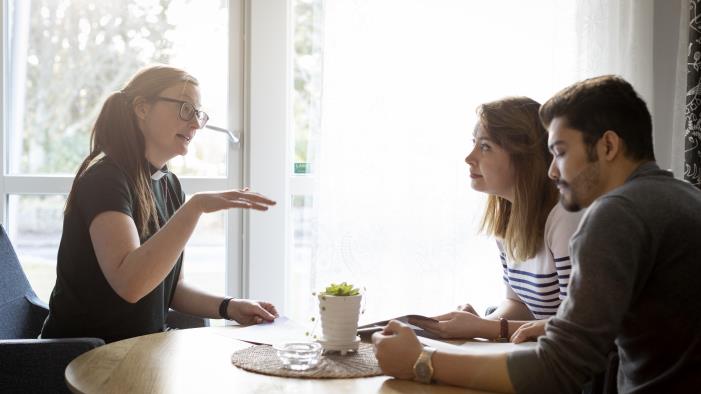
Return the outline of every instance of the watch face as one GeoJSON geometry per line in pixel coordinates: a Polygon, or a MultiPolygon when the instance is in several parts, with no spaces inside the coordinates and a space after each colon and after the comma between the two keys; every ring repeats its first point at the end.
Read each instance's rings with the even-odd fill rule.
{"type": "Polygon", "coordinates": [[[425,379],[430,375],[430,371],[428,367],[429,366],[424,363],[419,363],[416,367],[415,374],[416,372],[417,378],[424,379],[425,379]]]}

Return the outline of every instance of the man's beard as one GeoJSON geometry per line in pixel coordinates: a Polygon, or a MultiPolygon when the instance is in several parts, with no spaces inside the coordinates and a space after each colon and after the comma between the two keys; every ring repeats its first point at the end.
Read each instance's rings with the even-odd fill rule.
{"type": "MultiPolygon", "coordinates": [[[[599,183],[600,173],[598,162],[594,161],[586,167],[569,182],[559,180],[555,182],[560,188],[560,202],[567,211],[574,212],[581,210],[583,207],[583,196],[590,195],[595,187],[599,183]],[[565,198],[565,190],[569,191],[569,198],[565,198]]],[[[587,206],[592,202],[586,202],[587,206]]]]}

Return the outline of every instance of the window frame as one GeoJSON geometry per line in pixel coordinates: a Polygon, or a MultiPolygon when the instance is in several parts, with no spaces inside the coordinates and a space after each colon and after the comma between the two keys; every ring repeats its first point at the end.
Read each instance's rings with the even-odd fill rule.
{"type": "Polygon", "coordinates": [[[245,279],[243,296],[273,302],[282,313],[286,310],[287,292],[287,266],[292,236],[289,214],[291,207],[291,189],[295,183],[292,178],[293,166],[290,159],[293,155],[293,146],[290,135],[292,71],[290,41],[292,37],[291,0],[246,0],[246,36],[251,38],[246,41],[246,77],[247,87],[245,95],[247,103],[245,111],[248,142],[244,147],[246,172],[245,177],[246,184],[277,201],[277,205],[264,214],[245,213],[244,226],[247,232],[243,274],[245,279]]]}
{"type": "Polygon", "coordinates": [[[246,37],[246,69],[246,135],[250,138],[245,146],[246,184],[276,200],[277,205],[264,214],[246,213],[244,224],[247,234],[243,273],[245,279],[244,296],[273,302],[283,314],[288,308],[289,292],[298,290],[289,288],[288,269],[291,259],[293,236],[291,215],[293,195],[312,195],[314,190],[314,173],[295,174],[293,161],[295,145],[292,131],[293,73],[293,18],[294,8],[292,0],[244,0],[247,6],[246,19],[246,37]]]}

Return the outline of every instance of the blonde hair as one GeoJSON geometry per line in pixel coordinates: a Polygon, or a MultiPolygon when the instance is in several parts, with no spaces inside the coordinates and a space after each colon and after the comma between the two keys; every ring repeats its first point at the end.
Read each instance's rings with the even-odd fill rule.
{"type": "Polygon", "coordinates": [[[168,65],[153,65],[140,70],[131,78],[121,90],[110,95],[105,102],[91,132],[91,151],[81,164],[72,185],[66,204],[65,212],[68,213],[72,207],[76,185],[81,176],[95,163],[106,155],[126,174],[128,182],[133,191],[137,208],[134,213],[134,220],[140,236],[145,239],[152,231],[148,224],[153,224],[153,232],[159,228],[155,203],[151,190],[150,167],[145,155],[145,143],[143,134],[138,124],[134,110],[134,99],[141,98],[150,101],[155,99],[162,91],[182,82],[198,85],[198,81],[185,71],[168,65]]]}
{"type": "Polygon", "coordinates": [[[480,226],[481,231],[489,235],[502,239],[507,256],[514,262],[521,262],[534,257],[543,244],[545,223],[550,212],[558,200],[558,192],[554,184],[546,175],[552,157],[547,148],[547,133],[538,116],[539,103],[527,97],[508,97],[503,99],[483,104],[477,108],[479,120],[491,139],[508,153],[515,176],[514,195],[514,203],[495,195],[489,195],[487,205],[480,226]]]}

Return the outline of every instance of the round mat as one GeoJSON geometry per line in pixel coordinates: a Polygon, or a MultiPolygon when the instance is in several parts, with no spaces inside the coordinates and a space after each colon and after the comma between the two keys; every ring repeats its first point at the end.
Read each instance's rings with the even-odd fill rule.
{"type": "Polygon", "coordinates": [[[316,367],[305,371],[297,371],[284,368],[276,353],[275,349],[268,345],[258,345],[234,352],[231,357],[232,363],[238,367],[248,371],[269,375],[277,376],[303,378],[351,378],[377,376],[382,375],[373,351],[372,344],[360,343],[358,351],[349,353],[343,356],[339,353],[333,352],[324,355],[316,367]]]}

